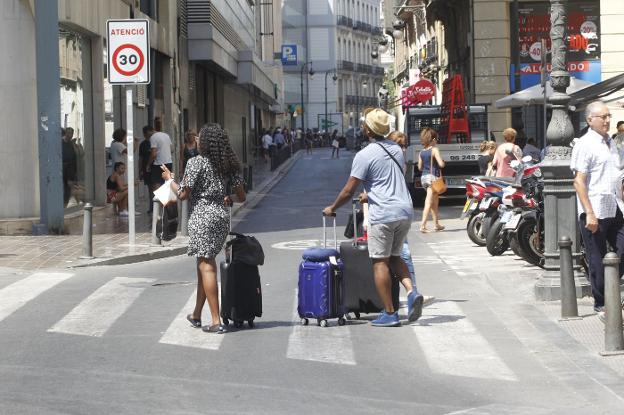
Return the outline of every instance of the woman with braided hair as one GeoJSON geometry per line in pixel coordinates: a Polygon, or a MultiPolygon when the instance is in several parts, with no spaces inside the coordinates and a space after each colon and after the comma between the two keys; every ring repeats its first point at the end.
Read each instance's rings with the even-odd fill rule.
{"type": "MultiPolygon", "coordinates": [[[[230,227],[228,208],[234,202],[241,202],[245,200],[244,182],[241,176],[241,165],[230,144],[226,132],[217,124],[206,124],[199,132],[199,155],[188,160],[183,178],[179,184],[172,182],[172,188],[181,200],[190,199],[190,214],[188,224],[189,244],[187,254],[197,258],[197,297],[194,311],[186,318],[195,328],[201,327],[206,332],[219,334],[225,332],[220,320],[217,278],[217,266],[215,258],[224,246],[230,227]],[[212,320],[210,325],[202,326],[201,313],[207,299],[212,320]],[[235,193],[229,195],[225,193],[228,183],[235,193]]],[[[163,179],[170,180],[174,175],[163,165],[163,179]]]]}

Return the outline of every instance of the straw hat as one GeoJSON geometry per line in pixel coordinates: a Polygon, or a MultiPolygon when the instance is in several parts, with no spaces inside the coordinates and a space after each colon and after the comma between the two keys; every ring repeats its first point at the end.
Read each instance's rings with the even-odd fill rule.
{"type": "Polygon", "coordinates": [[[383,110],[379,108],[367,108],[364,112],[364,121],[369,130],[378,136],[385,137],[390,133],[390,125],[389,114],[383,110]]]}

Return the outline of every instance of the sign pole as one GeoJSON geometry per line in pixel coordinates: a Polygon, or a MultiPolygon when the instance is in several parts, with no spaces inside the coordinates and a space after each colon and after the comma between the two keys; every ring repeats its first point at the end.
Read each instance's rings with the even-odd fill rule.
{"type": "Polygon", "coordinates": [[[136,235],[135,230],[135,195],[134,162],[134,144],[133,121],[133,95],[132,86],[128,85],[126,87],[126,103],[127,135],[127,158],[128,164],[127,168],[128,186],[128,208],[129,240],[129,244],[132,248],[135,244],[136,235]]]}

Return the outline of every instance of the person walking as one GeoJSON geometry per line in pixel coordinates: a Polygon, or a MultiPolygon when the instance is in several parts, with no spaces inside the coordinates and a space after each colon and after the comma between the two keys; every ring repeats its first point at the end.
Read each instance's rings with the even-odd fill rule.
{"type": "Polygon", "coordinates": [[[285,142],[285,138],[280,128],[276,128],[273,138],[273,142],[277,149],[278,150],[282,148],[284,146],[285,142]]]}
{"type": "MultiPolygon", "coordinates": [[[[188,161],[183,179],[178,184],[172,181],[171,186],[181,200],[190,199],[190,215],[188,223],[189,242],[187,255],[197,257],[197,293],[195,306],[193,312],[187,315],[187,319],[195,329],[201,327],[204,332],[220,334],[226,331],[222,325],[219,310],[216,257],[224,246],[230,227],[228,208],[233,202],[243,202],[246,197],[243,180],[241,176],[241,165],[231,146],[226,132],[217,124],[206,124],[199,132],[199,155],[188,161]],[[211,324],[202,326],[201,314],[207,300],[211,316],[211,324]],[[225,194],[228,185],[234,190],[233,194],[225,194]]],[[[163,180],[173,179],[173,175],[166,165],[161,166],[163,180]]]]}
{"type": "Polygon", "coordinates": [[[496,150],[496,143],[493,141],[483,141],[480,145],[480,153],[478,157],[478,161],[479,169],[481,175],[489,175],[490,170],[491,171],[494,154],[496,150]]]}
{"type": "Polygon", "coordinates": [[[332,152],[332,156],[330,157],[334,158],[334,154],[336,154],[336,158],[339,158],[339,150],[340,144],[337,136],[338,132],[337,130],[334,130],[332,134],[331,140],[332,152]]]}
{"type": "Polygon", "coordinates": [[[306,154],[312,154],[313,142],[314,141],[312,131],[309,129],[307,129],[305,136],[306,154]]]}
{"type": "Polygon", "coordinates": [[[198,155],[199,154],[197,142],[198,138],[197,133],[192,130],[188,130],[185,135],[185,143],[184,148],[181,154],[180,164],[181,168],[181,176],[185,175],[184,174],[185,168],[188,160],[198,155]]]}
{"type": "Polygon", "coordinates": [[[438,133],[431,128],[427,127],[421,131],[421,143],[424,149],[419,153],[418,168],[422,173],[421,178],[421,184],[426,191],[426,195],[419,232],[425,233],[429,232],[427,225],[429,213],[431,213],[435,231],[441,231],[446,228],[439,223],[439,194],[433,191],[432,184],[434,180],[440,177],[442,168],[444,168],[445,163],[437,146],[438,133]]]}
{"type": "Polygon", "coordinates": [[[151,184],[150,159],[151,155],[151,145],[150,138],[153,131],[152,126],[144,126],[142,130],[144,139],[140,143],[138,152],[139,162],[139,177],[144,183],[147,189],[148,201],[147,199],[148,207],[147,213],[151,214],[153,210],[153,196],[151,184]]]}
{"type": "Polygon", "coordinates": [[[262,146],[265,163],[268,163],[270,159],[270,154],[271,148],[273,144],[273,138],[271,135],[269,130],[265,130],[265,131],[262,137],[262,146]]]}
{"type": "Polygon", "coordinates": [[[496,177],[515,177],[515,172],[510,165],[511,161],[515,159],[521,159],[522,155],[522,150],[515,144],[516,132],[513,128],[508,128],[503,131],[503,136],[505,143],[499,145],[495,153],[493,161],[493,168],[496,172],[496,177]],[[511,151],[512,154],[507,154],[507,151],[511,151]]]}
{"type": "Polygon", "coordinates": [[[585,247],[589,270],[589,276],[594,302],[594,309],[600,317],[604,317],[604,267],[602,261],[607,252],[607,241],[616,252],[620,259],[619,270],[620,277],[624,272],[624,227],[621,172],[622,168],[622,154],[608,134],[610,126],[611,115],[606,104],[600,101],[594,101],[586,107],[585,116],[589,129],[573,147],[570,166],[575,175],[574,185],[577,195],[578,219],[581,236],[585,247]]]}
{"type": "Polygon", "coordinates": [[[374,326],[392,327],[401,325],[398,314],[392,302],[391,285],[392,275],[397,275],[408,293],[408,318],[410,322],[417,320],[422,314],[422,297],[414,290],[406,264],[401,258],[402,247],[411,225],[413,210],[411,198],[403,174],[404,157],[400,147],[394,142],[385,138],[390,132],[389,114],[379,108],[365,110],[364,129],[366,135],[376,140],[375,145],[370,145],[356,154],[353,161],[350,176],[333,203],[322,210],[325,215],[332,215],[338,208],[351,200],[358,187],[362,184],[368,196],[369,206],[368,248],[373,267],[375,285],[384,309],[377,318],[370,323],[374,326]]]}

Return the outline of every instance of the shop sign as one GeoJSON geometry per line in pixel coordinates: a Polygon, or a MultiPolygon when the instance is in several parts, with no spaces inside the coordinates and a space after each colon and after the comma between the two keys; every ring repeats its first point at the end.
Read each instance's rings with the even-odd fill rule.
{"type": "Polygon", "coordinates": [[[426,79],[421,79],[413,85],[407,88],[402,91],[403,106],[413,106],[418,104],[425,103],[431,99],[435,94],[435,85],[430,81],[426,79]]]}
{"type": "Polygon", "coordinates": [[[297,47],[296,43],[291,45],[282,45],[282,49],[281,60],[283,66],[296,66],[298,62],[297,47]]]}
{"type": "Polygon", "coordinates": [[[109,76],[108,79],[111,84],[150,84],[150,55],[149,32],[149,24],[148,20],[142,19],[125,19],[123,20],[107,20],[107,29],[108,65],[109,76]]]}

